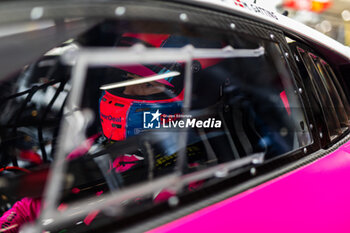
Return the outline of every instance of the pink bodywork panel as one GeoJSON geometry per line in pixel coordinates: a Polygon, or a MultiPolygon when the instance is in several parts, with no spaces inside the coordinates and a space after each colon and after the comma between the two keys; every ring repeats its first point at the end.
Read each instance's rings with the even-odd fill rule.
{"type": "Polygon", "coordinates": [[[302,232],[333,233],[350,233],[350,143],[348,142],[332,153],[312,163],[237,195],[188,215],[179,219],[149,231],[149,233],[168,232],[217,232],[234,232],[275,233],[298,233],[302,232]]]}

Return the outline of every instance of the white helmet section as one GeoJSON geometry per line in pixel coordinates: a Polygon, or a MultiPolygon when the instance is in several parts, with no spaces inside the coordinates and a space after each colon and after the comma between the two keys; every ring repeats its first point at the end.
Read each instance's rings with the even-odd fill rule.
{"type": "Polygon", "coordinates": [[[325,35],[320,32],[294,20],[280,14],[274,11],[268,10],[260,6],[255,4],[251,1],[233,0],[191,0],[195,2],[208,5],[208,6],[213,5],[221,7],[245,14],[257,18],[266,20],[290,31],[300,35],[312,41],[330,49],[342,55],[350,61],[350,48],[340,43],[325,35]]]}

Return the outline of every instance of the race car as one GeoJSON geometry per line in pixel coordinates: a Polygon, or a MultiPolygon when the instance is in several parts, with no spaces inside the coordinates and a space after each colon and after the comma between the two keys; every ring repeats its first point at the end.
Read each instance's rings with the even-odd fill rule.
{"type": "Polygon", "coordinates": [[[14,1],[1,3],[0,12],[1,89],[0,152],[1,232],[214,232],[349,232],[350,226],[347,220],[349,205],[346,180],[349,176],[348,148],[350,117],[349,93],[350,49],[320,33],[287,17],[247,1],[232,0],[148,1],[14,1]]]}

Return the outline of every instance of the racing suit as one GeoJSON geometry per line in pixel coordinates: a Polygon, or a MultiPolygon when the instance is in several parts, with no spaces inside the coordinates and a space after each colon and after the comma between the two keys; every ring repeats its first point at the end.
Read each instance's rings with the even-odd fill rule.
{"type": "Polygon", "coordinates": [[[0,219],[0,232],[16,233],[23,224],[26,223],[35,221],[39,215],[40,214],[41,200],[36,198],[35,199],[31,198],[23,198],[23,199],[15,203],[11,209],[5,212],[1,218],[0,219]]]}

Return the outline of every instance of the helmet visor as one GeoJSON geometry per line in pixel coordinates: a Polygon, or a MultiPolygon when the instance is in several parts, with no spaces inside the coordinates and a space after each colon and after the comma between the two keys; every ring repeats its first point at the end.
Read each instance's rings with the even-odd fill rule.
{"type": "Polygon", "coordinates": [[[116,96],[132,99],[143,100],[162,100],[174,98],[182,92],[183,88],[183,64],[179,63],[174,63],[172,64],[150,64],[146,65],[136,64],[126,65],[120,66],[106,67],[104,71],[103,84],[100,88],[101,90],[105,90],[116,96]]]}

